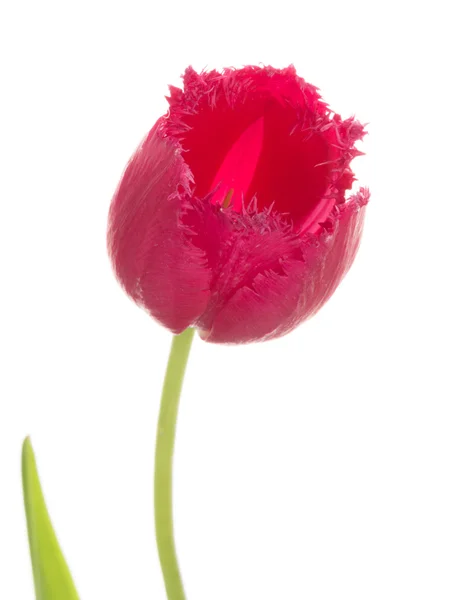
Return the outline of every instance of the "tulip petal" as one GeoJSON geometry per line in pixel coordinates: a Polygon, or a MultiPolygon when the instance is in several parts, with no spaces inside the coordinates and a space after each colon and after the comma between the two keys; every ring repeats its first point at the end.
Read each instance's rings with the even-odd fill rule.
{"type": "MultiPolygon", "coordinates": [[[[246,266],[245,278],[241,273],[241,284],[234,287],[234,292],[222,302],[218,301],[205,312],[198,324],[203,338],[209,342],[222,343],[244,343],[275,338],[285,334],[316,313],[332,294],[350,267],[356,254],[361,236],[365,210],[369,195],[367,191],[363,189],[344,204],[335,207],[333,214],[323,225],[322,235],[318,236],[309,235],[302,238],[295,243],[287,232],[284,236],[265,235],[260,231],[258,243],[250,245],[260,249],[259,263],[255,264],[252,280],[248,281],[248,262],[244,262],[246,266]],[[277,268],[274,256],[282,258],[277,268]],[[263,256],[263,249],[268,252],[263,256]]],[[[240,270],[236,262],[231,265],[235,275],[240,270]]],[[[235,240],[234,253],[238,252],[239,240],[235,240]]]]}
{"type": "Polygon", "coordinates": [[[209,285],[210,273],[206,267],[206,260],[201,251],[187,239],[181,221],[184,208],[190,201],[190,171],[181,157],[180,148],[174,141],[163,137],[159,121],[130,160],[112,202],[109,215],[108,250],[118,278],[129,295],[158,321],[175,333],[179,333],[188,327],[204,310],[209,298],[209,285]]]}

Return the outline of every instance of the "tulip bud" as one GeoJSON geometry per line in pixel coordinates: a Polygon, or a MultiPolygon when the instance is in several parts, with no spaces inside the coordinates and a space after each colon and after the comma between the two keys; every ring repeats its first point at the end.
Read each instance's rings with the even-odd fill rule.
{"type": "Polygon", "coordinates": [[[293,66],[283,69],[247,66],[241,69],[196,73],[191,67],[184,72],[184,89],[171,88],[168,113],[159,119],[131,158],[112,201],[109,216],[108,249],[116,275],[128,294],[174,334],[195,326],[207,342],[240,343],[271,339],[285,334],[318,311],[334,291],[354,261],[361,235],[368,190],[363,188],[347,198],[354,179],[349,162],[360,153],[354,144],[364,136],[364,127],[353,118],[344,120],[323,102],[316,88],[298,77],[293,66]]]}

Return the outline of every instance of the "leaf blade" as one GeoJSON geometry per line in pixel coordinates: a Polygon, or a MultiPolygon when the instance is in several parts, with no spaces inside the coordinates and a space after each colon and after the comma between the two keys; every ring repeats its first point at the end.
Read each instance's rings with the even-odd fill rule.
{"type": "Polygon", "coordinates": [[[38,474],[34,452],[29,438],[26,438],[23,443],[22,454],[22,481],[30,551],[36,596],[36,600],[80,600],[73,581],[73,580],[55,534],[45,502],[38,474]]]}

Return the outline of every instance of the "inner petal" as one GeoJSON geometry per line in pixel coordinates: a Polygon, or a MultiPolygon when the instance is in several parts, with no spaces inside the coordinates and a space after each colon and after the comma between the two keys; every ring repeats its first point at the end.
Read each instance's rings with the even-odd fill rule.
{"type": "Polygon", "coordinates": [[[326,137],[308,127],[302,126],[302,120],[294,109],[272,100],[265,105],[265,122],[263,147],[253,180],[248,191],[250,197],[256,195],[258,209],[267,208],[273,203],[274,209],[289,216],[299,230],[305,231],[318,225],[317,219],[322,217],[325,208],[325,219],[334,202],[323,202],[329,182],[330,162],[330,149],[326,137]]]}
{"type": "Polygon", "coordinates": [[[249,200],[246,195],[254,175],[261,152],[264,132],[264,120],[262,116],[246,128],[227,153],[214,178],[211,188],[213,195],[211,199],[212,204],[231,205],[235,211],[241,212],[243,203],[249,200]]]}
{"type": "Polygon", "coordinates": [[[184,127],[178,134],[184,150],[184,159],[190,168],[195,184],[194,194],[199,198],[209,197],[211,203],[225,207],[229,205],[238,213],[256,196],[258,210],[271,207],[291,220],[298,231],[315,231],[321,221],[325,220],[334,204],[334,200],[324,199],[330,183],[331,171],[335,168],[333,142],[330,129],[311,123],[311,109],[302,107],[302,94],[288,102],[264,89],[250,94],[243,91],[241,102],[236,95],[231,103],[228,97],[222,90],[218,89],[213,102],[205,95],[196,106],[195,113],[183,115],[184,127]]]}

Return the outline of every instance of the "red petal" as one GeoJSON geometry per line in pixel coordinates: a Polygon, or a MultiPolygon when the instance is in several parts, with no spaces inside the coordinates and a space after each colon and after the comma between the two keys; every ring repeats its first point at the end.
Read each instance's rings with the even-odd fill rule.
{"type": "Polygon", "coordinates": [[[203,253],[189,241],[181,222],[182,213],[190,198],[188,193],[190,173],[181,156],[179,147],[172,139],[162,137],[161,119],[151,131],[128,165],[112,202],[109,218],[108,241],[109,252],[117,277],[131,297],[161,323],[175,333],[179,333],[189,326],[204,310],[208,301],[210,276],[203,253]]]}
{"type": "MultiPolygon", "coordinates": [[[[357,251],[362,231],[365,209],[369,196],[367,190],[362,189],[346,203],[335,207],[333,215],[324,223],[321,236],[306,236],[295,243],[288,231],[281,235],[279,229],[271,232],[253,231],[252,243],[241,249],[244,240],[237,235],[228,254],[234,261],[226,278],[238,275],[245,284],[234,286],[234,292],[225,299],[214,299],[214,289],[207,311],[198,322],[203,338],[210,342],[225,343],[244,343],[275,338],[287,333],[317,312],[332,294],[350,267],[357,251]],[[259,249],[259,262],[254,264],[254,273],[250,280],[251,271],[246,263],[246,258],[254,258],[255,249],[259,249]],[[274,256],[281,258],[277,266],[274,256]]],[[[219,295],[229,288],[226,280],[222,285],[216,284],[215,293],[219,295]]]]}

